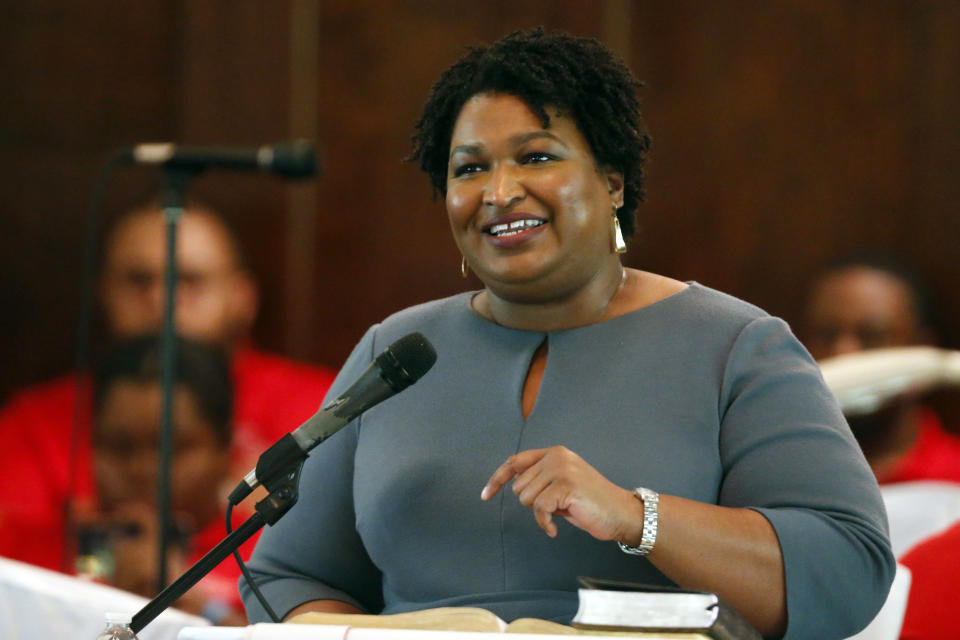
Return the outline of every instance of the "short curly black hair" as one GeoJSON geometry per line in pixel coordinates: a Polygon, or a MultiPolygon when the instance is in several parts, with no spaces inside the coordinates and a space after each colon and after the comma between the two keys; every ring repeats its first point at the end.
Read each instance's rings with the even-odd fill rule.
{"type": "Polygon", "coordinates": [[[464,104],[478,93],[506,93],[523,99],[548,128],[550,119],[544,108],[551,106],[572,118],[588,142],[598,166],[622,172],[624,179],[624,202],[617,213],[624,235],[634,233],[636,208],[643,199],[643,164],[651,143],[640,113],[636,90],[641,84],[624,64],[596,39],[573,36],[563,32],[546,33],[540,28],[512,33],[489,45],[473,48],[443,73],[430,92],[412,138],[413,150],[407,160],[416,161],[429,176],[434,190],[445,196],[450,143],[455,122],[464,104]]]}

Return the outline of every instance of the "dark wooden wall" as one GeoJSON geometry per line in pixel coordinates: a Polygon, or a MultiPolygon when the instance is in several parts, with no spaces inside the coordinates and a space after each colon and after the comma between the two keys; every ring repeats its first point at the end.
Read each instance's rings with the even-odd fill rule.
{"type": "MultiPolygon", "coordinates": [[[[252,145],[306,135],[318,141],[325,173],[315,183],[288,185],[268,176],[234,173],[203,176],[192,191],[223,209],[243,239],[265,295],[255,338],[269,349],[337,366],[367,326],[400,307],[478,285],[463,281],[441,203],[432,201],[427,180],[404,162],[412,123],[433,80],[466,46],[538,23],[600,38],[623,55],[646,85],[642,97],[654,144],[640,236],[627,256],[628,264],[722,288],[795,322],[808,274],[827,258],[865,246],[890,251],[916,263],[937,291],[951,347],[960,339],[960,298],[957,259],[960,146],[960,3],[931,0],[812,0],[697,2],[526,0],[381,2],[369,0],[149,0],[78,3],[61,0],[8,2],[0,26],[0,243],[0,394],[68,369],[72,358],[85,213],[96,173],[110,150],[142,141],[252,145]]],[[[106,207],[109,215],[149,192],[156,172],[127,168],[115,176],[106,207]]]]}

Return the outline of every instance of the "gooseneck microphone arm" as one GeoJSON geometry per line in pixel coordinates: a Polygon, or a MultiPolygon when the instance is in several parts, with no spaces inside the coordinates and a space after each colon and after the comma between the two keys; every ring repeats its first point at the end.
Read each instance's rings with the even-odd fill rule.
{"type": "Polygon", "coordinates": [[[300,471],[304,461],[300,459],[295,469],[277,482],[269,495],[256,504],[256,512],[214,547],[176,580],[163,590],[132,617],[130,627],[136,634],[176,601],[228,556],[254,535],[266,524],[274,524],[297,502],[300,471]]]}
{"type": "Polygon", "coordinates": [[[264,526],[274,524],[297,502],[300,475],[303,463],[311,450],[366,410],[401,391],[420,379],[434,364],[437,356],[433,347],[422,334],[412,333],[398,340],[385,349],[348,389],[293,432],[285,435],[261,456],[253,475],[253,485],[245,478],[229,497],[231,506],[243,499],[256,486],[263,485],[270,493],[256,504],[254,514],[233,531],[184,573],[133,616],[130,626],[136,634],[264,526]]]}
{"type": "Polygon", "coordinates": [[[260,456],[256,468],[246,475],[229,496],[229,504],[236,505],[261,483],[269,489],[271,480],[285,474],[304,458],[310,450],[338,431],[366,410],[410,386],[432,367],[436,359],[436,351],[421,333],[412,333],[394,342],[379,355],[347,390],[326,405],[294,431],[285,435],[260,456]]]}

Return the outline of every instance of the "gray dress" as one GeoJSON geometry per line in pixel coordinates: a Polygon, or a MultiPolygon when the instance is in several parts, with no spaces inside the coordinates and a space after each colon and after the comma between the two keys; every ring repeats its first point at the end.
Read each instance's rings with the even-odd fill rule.
{"type": "MultiPolygon", "coordinates": [[[[559,535],[551,540],[536,524],[532,513],[507,489],[487,503],[478,498],[488,477],[508,456],[526,449],[565,445],[613,482],[625,488],[640,486],[707,503],[756,509],[772,523],[780,540],[785,564],[790,638],[841,638],[864,626],[884,601],[894,570],[878,486],[818,370],[785,323],[744,302],[694,283],[683,291],[650,306],[593,326],[547,333],[514,330],[488,322],[470,310],[470,292],[404,310],[371,328],[354,350],[329,393],[331,398],[344,390],[386,346],[411,331],[421,331],[437,349],[437,364],[415,385],[370,410],[313,451],[304,466],[299,503],[261,537],[249,565],[268,600],[281,616],[305,601],[330,598],[351,602],[369,612],[393,613],[442,606],[482,606],[507,620],[528,616],[568,622],[576,609],[578,575],[672,585],[646,558],[623,555],[613,542],[599,541],[559,518],[559,535]],[[526,420],[521,412],[521,391],[534,350],[546,339],[549,353],[535,408],[526,420]]],[[[264,620],[266,615],[246,587],[241,588],[251,621],[264,620]]]]}

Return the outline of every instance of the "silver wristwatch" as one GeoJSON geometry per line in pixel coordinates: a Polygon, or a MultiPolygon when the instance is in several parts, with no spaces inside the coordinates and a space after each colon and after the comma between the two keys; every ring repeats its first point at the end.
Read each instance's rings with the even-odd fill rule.
{"type": "Polygon", "coordinates": [[[645,488],[635,488],[633,494],[642,501],[644,509],[644,518],[641,541],[638,546],[632,547],[618,541],[618,545],[621,551],[628,554],[644,556],[650,553],[653,549],[656,541],[658,525],[658,514],[659,494],[655,491],[645,488]]]}

